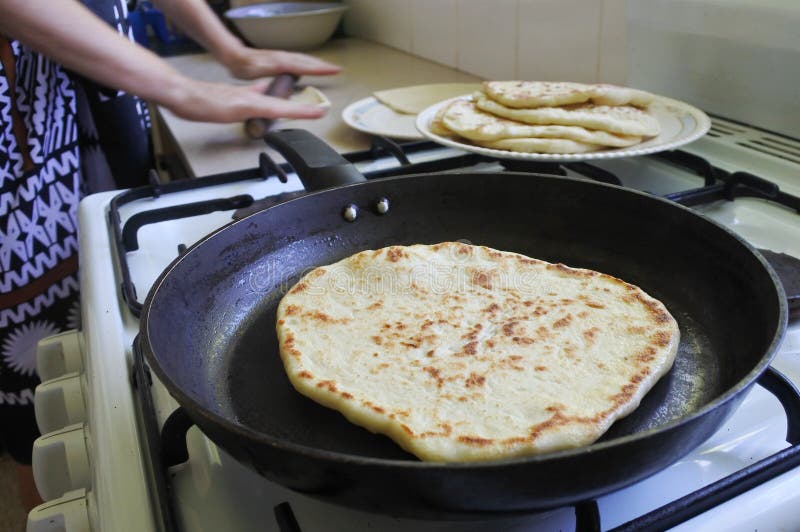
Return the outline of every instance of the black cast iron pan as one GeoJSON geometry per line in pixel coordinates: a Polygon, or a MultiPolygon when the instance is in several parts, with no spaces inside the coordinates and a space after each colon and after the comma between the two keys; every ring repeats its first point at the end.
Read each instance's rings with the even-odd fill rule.
{"type": "Polygon", "coordinates": [[[193,246],[165,270],[148,294],[142,314],[139,341],[148,363],[197,425],[222,448],[269,479],[326,501],[394,515],[440,517],[538,511],[586,500],[633,483],[672,464],[711,436],[731,413],[774,355],[786,325],[786,302],[776,276],[761,255],[728,230],[675,203],[614,186],[545,175],[467,172],[409,176],[367,182],[336,153],[306,131],[274,131],[266,137],[293,165],[308,189],[331,188],[264,210],[225,227],[193,246]],[[278,355],[275,328],[276,306],[286,289],[311,268],[334,262],[359,251],[395,244],[433,243],[460,239],[571,266],[591,268],[630,281],[665,303],[679,323],[682,339],[674,368],[657,384],[634,413],[616,423],[600,441],[588,447],[527,458],[468,464],[422,463],[388,440],[350,424],[339,414],[318,405],[295,392],[287,380],[278,355]]]}

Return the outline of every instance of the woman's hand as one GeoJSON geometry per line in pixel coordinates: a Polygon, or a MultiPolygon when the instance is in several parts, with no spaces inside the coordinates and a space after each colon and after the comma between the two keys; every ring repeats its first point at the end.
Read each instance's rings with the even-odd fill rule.
{"type": "Polygon", "coordinates": [[[176,115],[184,119],[211,122],[241,122],[251,118],[283,118],[310,119],[322,117],[328,110],[324,107],[298,103],[283,99],[263,95],[269,82],[263,81],[247,85],[235,85],[200,81],[188,78],[182,78],[175,88],[164,92],[160,103],[176,115]]]}
{"type": "Polygon", "coordinates": [[[185,33],[211,53],[216,59],[227,67],[231,74],[240,79],[256,79],[260,77],[267,77],[282,73],[293,73],[299,75],[326,75],[335,74],[341,71],[339,67],[305,54],[274,50],[255,49],[244,45],[240,39],[232,34],[210,8],[205,0],[154,0],[154,4],[185,33]]]}
{"type": "MultiPolygon", "coordinates": [[[[95,16],[82,4],[73,0],[0,0],[0,32],[22,42],[84,76],[111,87],[125,91],[167,108],[178,116],[191,120],[221,122],[235,122],[253,118],[319,118],[327,111],[323,107],[298,103],[263,95],[267,86],[267,80],[246,86],[198,81],[186,77],[152,52],[131,42],[95,16]]],[[[290,72],[300,74],[338,73],[338,67],[302,54],[248,49],[224,29],[220,21],[211,15],[207,4],[201,0],[172,0],[168,3],[176,10],[181,9],[201,22],[208,23],[208,31],[226,44],[216,48],[231,53],[223,53],[226,66],[238,75],[247,78],[290,72]],[[220,27],[224,30],[217,33],[210,30],[220,27]]]]}
{"type": "Polygon", "coordinates": [[[278,50],[267,50],[251,48],[242,45],[236,52],[225,58],[224,62],[230,73],[237,78],[250,80],[282,73],[291,73],[299,76],[306,75],[334,75],[342,69],[338,66],[305,54],[278,50]]]}

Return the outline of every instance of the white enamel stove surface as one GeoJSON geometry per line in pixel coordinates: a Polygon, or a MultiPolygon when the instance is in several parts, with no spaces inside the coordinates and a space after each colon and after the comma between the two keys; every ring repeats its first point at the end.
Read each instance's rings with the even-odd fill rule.
{"type": "MultiPolygon", "coordinates": [[[[149,494],[130,379],[132,361],[131,346],[139,324],[120,300],[119,275],[114,263],[107,216],[109,202],[116,192],[87,197],[80,206],[83,331],[45,341],[40,348],[40,369],[47,380],[37,392],[37,402],[51,404],[36,414],[49,431],[37,443],[34,467],[49,501],[29,514],[29,531],[59,530],[76,531],[157,530],[156,511],[149,494]]],[[[169,480],[176,503],[174,510],[180,529],[190,531],[278,530],[272,507],[288,500],[303,531],[386,531],[573,530],[575,523],[572,509],[561,509],[538,516],[509,518],[498,521],[459,523],[410,521],[366,514],[322,503],[291,492],[260,477],[237,463],[194,428],[188,432],[189,461],[170,469],[169,480]]],[[[659,474],[598,501],[603,530],[617,526],[787,447],[785,417],[778,400],[757,385],[728,422],[700,448],[659,474]]],[[[681,530],[800,530],[800,469],[785,474],[677,527],[681,530]]],[[[730,170],[746,170],[775,182],[786,192],[800,197],[800,146],[792,144],[785,159],[744,148],[736,143],[756,141],[761,150],[763,135],[717,120],[712,134],[689,146],[687,150],[708,158],[712,164],[730,170]]],[[[698,210],[736,230],[756,246],[800,257],[800,216],[759,200],[740,199],[707,205],[698,210]]],[[[139,233],[140,245],[148,253],[129,253],[130,268],[140,299],[161,271],[175,257],[178,243],[190,244],[231,219],[229,212],[146,226],[139,233]]],[[[675,168],[646,157],[597,163],[619,175],[625,184],[660,194],[698,186],[700,179],[680,174],[675,168]]],[[[123,219],[142,209],[245,193],[258,197],[301,188],[294,176],[285,186],[273,178],[265,182],[247,182],[164,196],[156,200],[139,201],[122,209],[123,219]]],[[[773,365],[800,385],[800,324],[793,324],[773,365]]],[[[176,405],[156,380],[153,391],[160,424],[176,405]]],[[[436,155],[424,153],[411,158],[413,162],[436,155]]]]}

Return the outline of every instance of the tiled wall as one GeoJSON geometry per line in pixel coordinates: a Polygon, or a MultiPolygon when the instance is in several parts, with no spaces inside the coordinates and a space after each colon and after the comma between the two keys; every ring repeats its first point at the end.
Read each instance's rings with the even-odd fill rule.
{"type": "Polygon", "coordinates": [[[626,0],[344,0],[351,8],[345,18],[344,29],[347,34],[378,42],[489,79],[539,79],[623,83],[627,82],[626,0]]]}
{"type": "Polygon", "coordinates": [[[800,136],[800,6],[799,0],[703,0],[632,0],[628,5],[629,59],[630,69],[629,82],[633,85],[692,103],[708,112],[796,137],[800,136]]]}

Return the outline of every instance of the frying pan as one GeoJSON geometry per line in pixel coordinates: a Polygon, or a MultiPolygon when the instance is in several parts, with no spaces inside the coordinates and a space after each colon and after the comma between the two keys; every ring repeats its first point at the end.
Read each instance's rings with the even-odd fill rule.
{"type": "Polygon", "coordinates": [[[333,150],[304,130],[270,131],[264,139],[279,150],[294,167],[308,190],[325,189],[258,212],[220,229],[188,249],[162,273],[147,296],[142,313],[138,341],[148,364],[201,430],[229,454],[271,480],[326,501],[397,516],[458,517],[544,510],[594,498],[642,479],[672,464],[711,436],[736,407],[773,357],[786,327],[786,302],[779,280],[762,256],[732,232],[684,207],[644,193],[582,180],[532,174],[463,172],[407,176],[368,181],[333,150]],[[334,262],[359,251],[393,245],[462,240],[568,265],[594,269],[632,282],[663,302],[678,321],[682,338],[673,369],[661,379],[632,414],[618,422],[594,445],[530,457],[475,463],[420,462],[387,439],[351,424],[336,412],[318,405],[292,390],[279,358],[275,327],[276,307],[284,292],[309,269],[334,262]]]}

